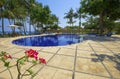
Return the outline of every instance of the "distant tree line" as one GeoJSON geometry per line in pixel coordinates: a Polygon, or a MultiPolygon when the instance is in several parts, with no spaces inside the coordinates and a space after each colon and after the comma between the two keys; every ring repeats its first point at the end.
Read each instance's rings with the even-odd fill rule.
{"type": "Polygon", "coordinates": [[[103,34],[104,31],[108,32],[115,31],[116,33],[120,33],[120,0],[81,0],[80,5],[80,6],[76,11],[75,13],[72,8],[66,13],[65,12],[65,17],[63,18],[67,19],[67,23],[70,24],[71,27],[75,27],[73,25],[75,22],[75,20],[73,20],[78,18],[79,20],[79,29],[81,26],[81,18],[83,18],[87,21],[85,22],[84,23],[83,21],[82,26],[84,26],[84,29],[95,29],[97,30],[99,34],[103,34]]]}

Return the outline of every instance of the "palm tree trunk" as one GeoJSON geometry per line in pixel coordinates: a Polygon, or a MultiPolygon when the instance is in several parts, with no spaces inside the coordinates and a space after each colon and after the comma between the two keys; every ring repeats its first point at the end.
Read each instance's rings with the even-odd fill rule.
{"type": "Polygon", "coordinates": [[[29,27],[29,33],[31,36],[31,22],[30,20],[29,27]]]}
{"type": "Polygon", "coordinates": [[[22,20],[23,28],[25,36],[26,34],[26,32],[24,20],[22,20]]]}
{"type": "Polygon", "coordinates": [[[11,19],[8,19],[10,26],[12,24],[10,20],[11,19]]]}
{"type": "Polygon", "coordinates": [[[100,20],[99,24],[100,28],[100,32],[101,36],[103,32],[103,21],[104,23],[103,19],[104,15],[103,14],[103,10],[100,14],[100,20]]]}
{"type": "MultiPolygon", "coordinates": [[[[79,33],[80,35],[80,31],[81,23],[81,18],[79,18],[79,33]]],[[[82,33],[83,35],[83,32],[82,33]]]]}
{"type": "Polygon", "coordinates": [[[42,21],[40,25],[41,27],[41,33],[43,33],[43,25],[42,21]]]}

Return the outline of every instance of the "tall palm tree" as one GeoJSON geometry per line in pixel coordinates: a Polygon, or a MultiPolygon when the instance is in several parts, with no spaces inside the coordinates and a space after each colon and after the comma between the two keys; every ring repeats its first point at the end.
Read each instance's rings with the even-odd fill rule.
{"type": "Polygon", "coordinates": [[[68,13],[65,13],[66,16],[63,18],[68,19],[68,22],[67,23],[73,26],[73,25],[76,21],[73,20],[73,17],[74,19],[76,15],[75,14],[73,9],[71,8],[68,13]]]}
{"type": "MultiPolygon", "coordinates": [[[[8,0],[7,3],[6,7],[5,8],[6,13],[4,14],[7,16],[3,16],[8,19],[10,24],[14,24],[12,23],[16,24],[17,21],[21,21],[21,20],[25,19],[26,15],[27,15],[26,12],[24,5],[22,5],[18,2],[15,1],[17,0],[8,0]]],[[[15,31],[15,28],[17,27],[12,27],[14,28],[11,28],[14,34],[15,31]]]]}
{"type": "Polygon", "coordinates": [[[31,18],[32,14],[31,16],[34,5],[35,7],[36,1],[34,0],[29,0],[27,1],[26,2],[28,9],[29,21],[29,34],[31,34],[31,20],[32,22],[31,18]]]}

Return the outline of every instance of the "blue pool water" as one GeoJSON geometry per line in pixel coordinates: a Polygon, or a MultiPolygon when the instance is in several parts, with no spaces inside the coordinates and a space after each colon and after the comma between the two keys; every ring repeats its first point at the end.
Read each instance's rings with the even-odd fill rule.
{"type": "Polygon", "coordinates": [[[78,36],[80,35],[74,34],[55,34],[57,35],[53,35],[39,36],[31,37],[23,38],[12,41],[13,44],[15,44],[23,46],[60,46],[73,44],[81,42],[83,40],[82,37],[78,36]]]}

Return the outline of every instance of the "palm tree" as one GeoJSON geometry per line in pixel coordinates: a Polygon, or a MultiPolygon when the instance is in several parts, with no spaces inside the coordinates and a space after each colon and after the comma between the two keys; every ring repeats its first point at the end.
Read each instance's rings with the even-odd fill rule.
{"type": "Polygon", "coordinates": [[[31,15],[33,22],[34,20],[37,25],[37,28],[41,28],[41,31],[44,31],[42,30],[43,28],[43,24],[47,24],[48,20],[50,16],[50,12],[51,12],[49,8],[49,6],[41,6],[43,5],[39,3],[39,4],[36,5],[36,9],[32,9],[35,11],[31,12],[34,14],[31,15]]]}
{"type": "MultiPolygon", "coordinates": [[[[26,10],[25,6],[20,4],[19,2],[16,2],[16,0],[9,0],[11,1],[7,1],[7,4],[5,8],[6,13],[5,16],[6,14],[5,19],[6,17],[9,21],[9,24],[17,24],[15,23],[19,21],[20,23],[20,21],[23,22],[21,21],[25,19],[27,14],[26,15],[26,10]]],[[[12,28],[11,28],[13,32],[14,33],[15,33],[15,29],[16,27],[12,28]]]]}
{"type": "Polygon", "coordinates": [[[71,8],[68,13],[65,13],[66,16],[63,18],[68,19],[68,22],[67,23],[73,26],[73,25],[76,21],[73,20],[73,17],[74,19],[76,15],[75,14],[73,9],[71,8]]]}
{"type": "Polygon", "coordinates": [[[28,10],[29,20],[29,34],[31,34],[31,20],[32,22],[31,18],[32,14],[31,16],[33,8],[34,7],[36,3],[35,0],[28,0],[27,2],[28,6],[28,10]]]}
{"type": "Polygon", "coordinates": [[[52,14],[50,14],[50,16],[47,21],[46,26],[46,28],[54,27],[55,25],[58,26],[59,20],[59,19],[56,15],[52,14]]]}
{"type": "Polygon", "coordinates": [[[79,33],[80,33],[81,21],[81,9],[78,9],[75,14],[75,18],[78,18],[79,20],[79,33]]]}

